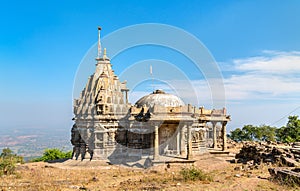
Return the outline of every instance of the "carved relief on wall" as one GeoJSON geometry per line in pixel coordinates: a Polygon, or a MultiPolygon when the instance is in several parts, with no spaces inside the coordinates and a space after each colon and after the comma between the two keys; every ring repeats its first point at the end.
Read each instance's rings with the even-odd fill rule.
{"type": "Polygon", "coordinates": [[[192,131],[192,141],[195,142],[196,142],[204,140],[205,137],[204,136],[205,133],[204,130],[200,130],[196,131],[192,131]]]}

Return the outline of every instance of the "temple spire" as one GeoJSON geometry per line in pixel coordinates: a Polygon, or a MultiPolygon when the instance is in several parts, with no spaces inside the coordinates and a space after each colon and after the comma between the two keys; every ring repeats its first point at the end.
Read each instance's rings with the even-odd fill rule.
{"type": "Polygon", "coordinates": [[[100,35],[101,27],[98,27],[98,46],[97,59],[100,59],[101,51],[101,46],[100,35]]]}

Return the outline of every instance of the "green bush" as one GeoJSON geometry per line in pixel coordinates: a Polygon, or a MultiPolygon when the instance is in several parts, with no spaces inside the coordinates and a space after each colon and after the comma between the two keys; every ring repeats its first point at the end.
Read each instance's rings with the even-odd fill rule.
{"type": "Polygon", "coordinates": [[[182,177],[184,180],[185,181],[194,181],[198,180],[203,181],[213,181],[213,180],[212,176],[209,175],[205,173],[201,170],[196,168],[194,166],[190,168],[182,168],[180,172],[179,172],[182,177]]]}
{"type": "Polygon", "coordinates": [[[59,149],[55,148],[51,149],[46,149],[44,152],[42,157],[31,160],[34,162],[45,161],[45,162],[50,161],[61,159],[65,159],[70,158],[72,157],[72,153],[71,151],[65,152],[59,149]]]}
{"type": "Polygon", "coordinates": [[[0,153],[0,175],[6,175],[13,174],[15,172],[15,168],[17,163],[22,163],[24,162],[23,157],[19,156],[18,156],[12,152],[9,148],[4,148],[2,151],[1,155],[0,153]]]}
{"type": "Polygon", "coordinates": [[[15,162],[12,160],[0,158],[0,175],[6,175],[13,174],[15,170],[15,162]]]}

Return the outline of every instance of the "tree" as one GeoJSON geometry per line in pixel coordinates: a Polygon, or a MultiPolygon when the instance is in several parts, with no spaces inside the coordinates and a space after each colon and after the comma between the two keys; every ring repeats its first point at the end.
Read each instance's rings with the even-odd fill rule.
{"type": "Polygon", "coordinates": [[[243,141],[243,134],[244,132],[239,128],[236,129],[230,132],[229,137],[231,139],[237,142],[243,141]]]}
{"type": "Polygon", "coordinates": [[[276,130],[276,136],[279,141],[288,143],[293,142],[300,141],[300,119],[298,119],[298,116],[289,116],[288,119],[287,125],[280,128],[276,130]]]}
{"type": "Polygon", "coordinates": [[[276,128],[274,127],[269,126],[265,125],[262,125],[258,127],[257,126],[255,136],[258,141],[275,141],[276,139],[276,128]]]}
{"type": "Polygon", "coordinates": [[[242,129],[243,133],[244,131],[242,139],[245,141],[254,141],[256,137],[257,127],[256,127],[252,125],[245,125],[242,129]]]}
{"type": "Polygon", "coordinates": [[[272,127],[264,125],[258,126],[249,125],[245,125],[242,129],[238,128],[233,131],[230,132],[229,138],[230,138],[235,141],[239,142],[242,141],[275,141],[276,134],[275,130],[277,129],[274,127],[272,127]]]}
{"type": "Polygon", "coordinates": [[[245,125],[242,129],[238,128],[233,131],[230,132],[229,138],[231,138],[233,140],[238,142],[243,141],[254,141],[256,137],[256,134],[257,130],[255,126],[249,125],[245,125]]]}
{"type": "Polygon", "coordinates": [[[12,150],[8,148],[4,148],[2,151],[2,154],[1,152],[0,157],[1,159],[5,159],[14,160],[14,162],[19,163],[23,163],[24,161],[22,156],[17,156],[19,155],[14,154],[12,150]]]}
{"type": "Polygon", "coordinates": [[[2,158],[13,156],[13,154],[12,150],[8,148],[4,148],[2,151],[1,155],[0,156],[2,158]]]}
{"type": "Polygon", "coordinates": [[[239,142],[240,141],[275,141],[276,139],[279,141],[288,143],[293,142],[300,141],[300,119],[298,119],[298,116],[289,116],[287,125],[280,128],[277,128],[265,125],[258,126],[249,125],[245,125],[242,129],[238,128],[233,131],[230,132],[229,137],[230,138],[235,141],[239,142]]]}

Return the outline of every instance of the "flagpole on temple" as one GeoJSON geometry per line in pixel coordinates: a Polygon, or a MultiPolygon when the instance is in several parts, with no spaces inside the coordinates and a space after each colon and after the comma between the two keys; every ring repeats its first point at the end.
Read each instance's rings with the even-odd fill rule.
{"type": "Polygon", "coordinates": [[[153,93],[154,91],[154,82],[152,70],[152,65],[150,65],[150,69],[151,81],[151,85],[153,89],[153,93]]]}
{"type": "Polygon", "coordinates": [[[101,51],[101,47],[100,34],[101,28],[99,25],[98,30],[98,47],[97,58],[100,59],[101,51]]]}

